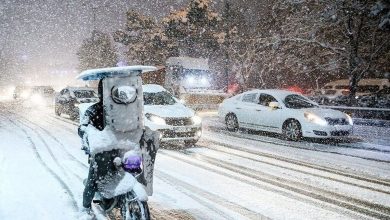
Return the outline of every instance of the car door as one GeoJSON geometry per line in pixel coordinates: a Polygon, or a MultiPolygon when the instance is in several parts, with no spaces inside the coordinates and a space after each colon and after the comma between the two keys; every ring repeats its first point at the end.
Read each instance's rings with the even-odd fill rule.
{"type": "Polygon", "coordinates": [[[253,123],[252,118],[253,117],[252,112],[258,110],[257,100],[258,94],[258,92],[252,92],[243,95],[240,102],[239,101],[235,107],[235,111],[241,128],[242,127],[256,129],[257,125],[253,123]]]}
{"type": "Polygon", "coordinates": [[[375,100],[376,98],[374,105],[375,103],[375,107],[382,108],[389,108],[390,106],[390,88],[385,88],[381,90],[376,94],[375,100]]]}
{"type": "Polygon", "coordinates": [[[269,105],[270,102],[278,102],[276,98],[269,94],[265,93],[260,93],[258,99],[257,107],[250,113],[253,115],[252,122],[258,125],[261,130],[272,131],[276,131],[278,128],[278,124],[281,117],[280,113],[281,109],[272,109],[269,105]]]}

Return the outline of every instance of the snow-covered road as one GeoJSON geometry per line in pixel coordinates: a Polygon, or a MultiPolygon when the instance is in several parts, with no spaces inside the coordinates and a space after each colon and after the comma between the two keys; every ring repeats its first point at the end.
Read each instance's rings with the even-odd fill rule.
{"type": "MultiPolygon", "coordinates": [[[[347,142],[329,142],[324,144],[315,140],[305,140],[297,143],[283,140],[276,135],[243,131],[235,133],[226,131],[214,115],[204,115],[204,135],[196,147],[185,149],[166,144],[157,154],[154,187],[154,195],[149,199],[153,219],[369,219],[373,218],[390,219],[390,129],[382,127],[355,126],[355,136],[347,142]]],[[[86,155],[81,150],[76,124],[68,119],[54,116],[54,111],[50,109],[21,108],[19,103],[0,103],[0,219],[77,219],[81,207],[83,186],[82,181],[86,176],[88,167],[86,155]]],[[[96,210],[99,219],[105,218],[96,210]]]]}

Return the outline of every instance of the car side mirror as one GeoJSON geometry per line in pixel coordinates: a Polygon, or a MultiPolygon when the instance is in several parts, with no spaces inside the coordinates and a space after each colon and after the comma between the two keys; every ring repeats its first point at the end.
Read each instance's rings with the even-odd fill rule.
{"type": "Polygon", "coordinates": [[[279,103],[277,102],[271,102],[267,105],[273,110],[275,110],[280,108],[279,105],[279,103]]]}

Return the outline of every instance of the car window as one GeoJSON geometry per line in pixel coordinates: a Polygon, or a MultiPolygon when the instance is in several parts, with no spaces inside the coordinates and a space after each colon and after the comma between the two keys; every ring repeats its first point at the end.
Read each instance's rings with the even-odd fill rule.
{"type": "Polygon", "coordinates": [[[151,93],[144,92],[144,105],[172,105],[176,103],[176,102],[170,93],[169,93],[165,91],[161,91],[163,92],[151,93]]]}
{"type": "Polygon", "coordinates": [[[272,102],[277,102],[277,100],[272,96],[268,94],[260,94],[258,104],[265,106],[269,106],[269,103],[272,102]]]}
{"type": "Polygon", "coordinates": [[[65,89],[63,93],[63,96],[67,98],[70,97],[70,93],[68,89],[65,89]]]}
{"type": "Polygon", "coordinates": [[[372,93],[377,91],[381,88],[377,85],[361,85],[363,86],[358,86],[357,91],[357,92],[372,93]]]}
{"type": "Polygon", "coordinates": [[[42,89],[44,94],[45,94],[49,95],[54,94],[55,91],[54,90],[52,87],[43,87],[42,89]]]}
{"type": "Polygon", "coordinates": [[[327,95],[332,95],[336,94],[336,90],[332,90],[328,89],[330,90],[326,90],[324,94],[327,95]]]}
{"type": "Polygon", "coordinates": [[[332,89],[334,87],[332,86],[324,86],[323,89],[332,89]]]}
{"type": "Polygon", "coordinates": [[[251,93],[243,95],[242,100],[242,102],[247,102],[256,103],[256,99],[257,93],[251,93]]]}
{"type": "Polygon", "coordinates": [[[73,92],[76,98],[97,98],[97,94],[93,91],[91,90],[77,90],[73,91],[73,92]]]}
{"type": "Polygon", "coordinates": [[[303,96],[295,94],[285,96],[284,103],[287,108],[297,109],[306,108],[310,108],[317,107],[319,106],[303,96]]]}
{"type": "Polygon", "coordinates": [[[349,86],[347,85],[339,85],[334,87],[336,88],[334,89],[349,89],[349,86]]]}

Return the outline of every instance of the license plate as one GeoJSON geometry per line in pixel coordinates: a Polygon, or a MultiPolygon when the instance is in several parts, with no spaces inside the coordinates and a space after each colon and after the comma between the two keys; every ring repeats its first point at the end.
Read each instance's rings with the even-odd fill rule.
{"type": "Polygon", "coordinates": [[[191,131],[191,128],[185,127],[178,127],[173,129],[177,132],[187,132],[191,131]]]}

